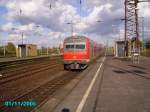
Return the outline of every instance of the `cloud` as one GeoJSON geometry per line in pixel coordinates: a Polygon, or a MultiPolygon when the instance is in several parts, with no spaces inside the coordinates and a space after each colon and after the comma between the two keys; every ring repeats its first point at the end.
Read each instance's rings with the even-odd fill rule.
{"type": "Polygon", "coordinates": [[[11,32],[11,31],[13,27],[13,23],[9,22],[10,23],[4,24],[4,25],[0,27],[0,31],[5,32],[11,32]]]}
{"type": "MultiPolygon", "coordinates": [[[[110,39],[118,35],[120,30],[123,30],[123,27],[120,27],[124,24],[119,20],[124,17],[124,0],[119,1],[113,0],[82,0],[82,6],[80,7],[79,1],[73,0],[37,0],[23,0],[1,0],[0,5],[4,5],[7,8],[8,12],[5,16],[7,23],[3,25],[0,29],[0,30],[4,32],[8,32],[10,37],[11,37],[11,33],[13,35],[20,35],[20,32],[24,32],[25,38],[31,41],[29,42],[35,42],[43,45],[42,43],[46,44],[47,43],[52,42],[52,44],[57,44],[61,41],[60,37],[64,37],[62,39],[67,36],[71,34],[71,25],[65,23],[72,22],[73,22],[73,26],[74,34],[77,34],[88,35],[94,40],[99,40],[99,41],[104,43],[107,39],[110,39]],[[114,28],[111,26],[116,24],[115,33],[113,32],[114,28]],[[12,31],[12,30],[15,26],[16,29],[12,31]],[[96,22],[98,21],[104,21],[102,22],[96,22]],[[80,8],[81,8],[81,12],[80,13],[80,8]],[[41,27],[36,27],[39,26],[41,27]]],[[[139,5],[139,10],[140,16],[144,16],[145,20],[145,27],[146,29],[150,29],[150,22],[149,24],[150,17],[149,10],[150,12],[149,4],[144,3],[141,5],[139,5]]]]}
{"type": "Polygon", "coordinates": [[[27,24],[31,23],[40,24],[45,27],[52,29],[50,30],[60,31],[64,31],[64,29],[63,27],[66,21],[64,20],[70,17],[70,15],[75,15],[75,10],[71,5],[65,4],[65,5],[60,2],[57,2],[56,0],[55,7],[55,8],[50,9],[50,7],[43,3],[47,2],[44,0],[39,0],[38,2],[35,0],[31,0],[33,1],[24,1],[16,2],[14,1],[8,2],[7,7],[9,9],[9,13],[7,14],[7,18],[11,21],[20,22],[22,24],[27,24]],[[20,12],[21,9],[21,14],[20,12]]]}

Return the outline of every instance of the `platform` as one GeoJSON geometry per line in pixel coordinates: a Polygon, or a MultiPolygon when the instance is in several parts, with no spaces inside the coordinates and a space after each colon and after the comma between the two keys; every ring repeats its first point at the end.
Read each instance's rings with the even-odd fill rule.
{"type": "Polygon", "coordinates": [[[150,67],[150,58],[147,58],[141,57],[140,63],[138,64],[132,64],[132,62],[128,61],[123,61],[116,59],[108,58],[106,64],[105,71],[104,69],[104,74],[101,91],[99,96],[98,98],[98,102],[96,106],[96,112],[150,112],[150,67]]]}
{"type": "Polygon", "coordinates": [[[96,63],[88,68],[83,72],[75,79],[70,83],[63,88],[56,94],[55,94],[53,98],[49,99],[45,104],[35,110],[38,112],[38,111],[45,112],[62,112],[63,109],[67,109],[71,110],[68,112],[150,112],[150,68],[149,70],[150,64],[150,58],[147,58],[141,57],[140,62],[139,64],[133,64],[130,60],[126,60],[118,59],[111,57],[107,57],[103,63],[103,58],[100,59],[96,61],[96,63]]]}

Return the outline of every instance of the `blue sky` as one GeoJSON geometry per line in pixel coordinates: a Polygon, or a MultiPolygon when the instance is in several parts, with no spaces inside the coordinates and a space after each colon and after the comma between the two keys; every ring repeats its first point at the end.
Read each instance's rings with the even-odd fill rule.
{"type": "Polygon", "coordinates": [[[4,6],[0,6],[0,14],[4,14],[7,13],[7,8],[4,6]]]}
{"type": "MultiPolygon", "coordinates": [[[[1,6],[0,4],[0,19],[1,17],[0,22],[0,26],[1,26],[7,23],[7,21],[4,16],[8,11],[6,7],[5,6],[1,6]]],[[[5,40],[4,39],[4,37],[9,35],[7,35],[7,32],[6,32],[1,32],[1,39],[5,40]]]]}
{"type": "MultiPolygon", "coordinates": [[[[37,0],[22,0],[0,0],[0,16],[1,14],[0,21],[0,41],[2,40],[13,41],[17,46],[21,41],[21,33],[24,32],[24,43],[34,43],[40,46],[58,46],[63,40],[67,36],[71,35],[71,26],[66,24],[66,22],[73,21],[74,35],[80,34],[85,35],[92,39],[100,43],[105,43],[108,39],[111,41],[118,38],[123,38],[124,34],[123,28],[123,22],[118,22],[113,20],[122,18],[124,15],[124,0],[118,0],[120,1],[112,0],[82,0],[82,4],[80,4],[80,0],[37,0]],[[97,20],[101,20],[105,22],[102,23],[98,23],[97,20]],[[22,11],[21,15],[19,15],[20,8],[22,11]],[[49,8],[49,4],[51,4],[52,8],[49,8]],[[11,30],[14,29],[16,30],[11,30]]],[[[148,32],[150,29],[150,13],[149,15],[150,9],[150,5],[145,3],[139,6],[140,9],[139,14],[140,16],[144,16],[145,20],[145,28],[148,32]]],[[[149,34],[146,34],[148,39],[149,34]]]]}
{"type": "Polygon", "coordinates": [[[0,19],[1,17],[0,21],[0,25],[7,23],[6,22],[5,18],[2,16],[5,15],[7,12],[7,8],[4,6],[0,6],[0,16],[1,14],[0,19]]]}

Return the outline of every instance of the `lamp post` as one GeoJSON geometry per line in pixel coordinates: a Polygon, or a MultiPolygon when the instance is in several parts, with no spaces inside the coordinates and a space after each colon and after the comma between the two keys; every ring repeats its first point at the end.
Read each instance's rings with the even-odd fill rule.
{"type": "Polygon", "coordinates": [[[5,58],[6,54],[6,51],[5,40],[2,40],[2,43],[4,43],[3,46],[3,55],[5,58]]]}
{"type": "Polygon", "coordinates": [[[6,55],[6,48],[4,44],[4,58],[6,55]]]}
{"type": "Polygon", "coordinates": [[[22,45],[23,43],[24,38],[22,37],[24,37],[24,33],[22,31],[21,33],[22,41],[22,45]]]}
{"type": "Polygon", "coordinates": [[[139,30],[142,43],[142,51],[144,51],[144,17],[139,17],[139,30]]]}
{"type": "Polygon", "coordinates": [[[69,22],[65,24],[70,24],[71,26],[71,35],[73,36],[74,31],[73,26],[73,22],[69,22]]]}
{"type": "MultiPolygon", "coordinates": [[[[6,50],[5,43],[3,46],[3,42],[5,41],[1,40],[1,42],[3,49],[3,55],[5,58],[6,54],[6,50]]],[[[0,36],[1,36],[1,35],[0,34],[0,36]]]]}
{"type": "MultiPolygon", "coordinates": [[[[24,34],[23,29],[21,32],[20,30],[21,36],[21,42],[23,45],[24,41],[23,43],[24,38],[24,34]]],[[[13,31],[18,30],[20,29],[16,28],[12,28],[11,30],[13,31]]]]}
{"type": "Polygon", "coordinates": [[[143,52],[145,48],[144,35],[144,17],[140,17],[142,18],[142,44],[143,52]]]}
{"type": "MultiPolygon", "coordinates": [[[[44,54],[49,55],[49,48],[48,43],[46,47],[44,50],[44,54]]],[[[35,31],[37,29],[38,30],[38,28],[42,27],[40,25],[36,25],[35,28],[36,28],[35,31]]],[[[43,52],[42,48],[41,47],[41,52],[43,52]]],[[[40,34],[40,36],[43,36],[43,34],[40,34]]],[[[38,33],[40,32],[36,32],[38,33]]]]}
{"type": "Polygon", "coordinates": [[[99,22],[103,22],[105,21],[97,20],[96,22],[101,23],[99,22]]]}
{"type": "MultiPolygon", "coordinates": [[[[24,35],[23,31],[21,32],[20,30],[21,34],[22,44],[23,44],[24,35]]],[[[22,9],[21,8],[19,12],[20,16],[21,18],[22,13],[22,9]]]]}

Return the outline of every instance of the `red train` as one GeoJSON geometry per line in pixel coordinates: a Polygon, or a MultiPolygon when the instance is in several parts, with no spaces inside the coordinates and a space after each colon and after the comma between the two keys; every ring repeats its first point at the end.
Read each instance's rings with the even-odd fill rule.
{"type": "Polygon", "coordinates": [[[69,37],[64,40],[63,51],[64,65],[64,69],[82,69],[86,68],[90,61],[97,57],[101,54],[102,50],[102,46],[101,44],[97,44],[97,43],[84,36],[72,36],[70,37],[69,37]]]}

